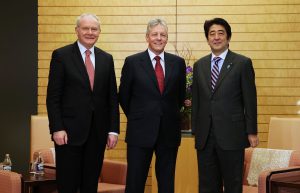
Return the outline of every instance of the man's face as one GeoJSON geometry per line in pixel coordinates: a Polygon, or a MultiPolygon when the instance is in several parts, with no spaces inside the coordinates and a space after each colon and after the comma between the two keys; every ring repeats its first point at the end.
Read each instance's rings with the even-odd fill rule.
{"type": "Polygon", "coordinates": [[[227,39],[227,34],[225,28],[221,25],[214,24],[209,28],[208,37],[207,41],[209,46],[210,46],[211,50],[214,54],[218,56],[219,55],[227,49],[229,45],[230,39],[227,39]]]}
{"type": "Polygon", "coordinates": [[[94,18],[90,17],[85,17],[81,19],[79,23],[79,26],[75,28],[75,29],[79,42],[88,49],[92,47],[97,41],[100,33],[100,27],[96,20],[94,18]]]}
{"type": "Polygon", "coordinates": [[[163,26],[159,24],[150,29],[150,30],[149,34],[146,35],[146,39],[148,43],[148,47],[151,51],[157,55],[158,55],[162,52],[163,52],[165,47],[167,43],[168,38],[168,34],[166,30],[163,26]]]}

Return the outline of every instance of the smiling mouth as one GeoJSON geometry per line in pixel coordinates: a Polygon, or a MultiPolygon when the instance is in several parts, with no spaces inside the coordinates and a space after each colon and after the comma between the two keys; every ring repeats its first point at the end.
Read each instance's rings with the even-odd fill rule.
{"type": "Polygon", "coordinates": [[[213,45],[217,46],[221,45],[221,42],[216,42],[218,43],[213,43],[213,45]]]}

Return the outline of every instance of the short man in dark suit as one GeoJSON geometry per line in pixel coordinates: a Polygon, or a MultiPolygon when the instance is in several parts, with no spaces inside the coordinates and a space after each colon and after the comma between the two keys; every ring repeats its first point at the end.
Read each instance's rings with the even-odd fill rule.
{"type": "Polygon", "coordinates": [[[244,149],[250,145],[254,147],[258,145],[257,128],[257,101],[254,70],[251,59],[233,52],[229,48],[229,44],[231,37],[231,27],[223,18],[216,18],[205,22],[204,27],[205,34],[207,41],[212,53],[198,60],[194,65],[193,78],[192,113],[192,129],[195,136],[195,146],[197,150],[199,179],[199,193],[219,193],[223,192],[223,185],[225,193],[242,193],[242,179],[244,156],[244,149]]]}
{"type": "Polygon", "coordinates": [[[94,46],[98,39],[100,32],[100,24],[97,16],[92,14],[83,14],[78,17],[75,29],[78,39],[75,43],[66,46],[53,51],[50,67],[49,80],[47,94],[47,106],[49,121],[50,132],[55,143],[56,159],[56,171],[58,189],[59,193],[77,193],[78,190],[83,193],[96,193],[106,145],[108,149],[114,148],[117,142],[119,130],[119,115],[117,90],[113,59],[111,55],[94,46]]]}
{"type": "Polygon", "coordinates": [[[168,31],[167,24],[162,19],[155,19],[148,22],[146,37],[148,48],[146,51],[127,57],[123,66],[119,91],[120,103],[127,118],[127,128],[126,135],[128,168],[127,172],[126,193],[143,193],[153,153],[154,151],[156,155],[156,160],[155,167],[159,193],[174,193],[174,181],[175,167],[178,148],[181,140],[180,119],[180,110],[183,104],[185,96],[185,62],[183,58],[177,56],[164,51],[168,38],[168,31]]]}

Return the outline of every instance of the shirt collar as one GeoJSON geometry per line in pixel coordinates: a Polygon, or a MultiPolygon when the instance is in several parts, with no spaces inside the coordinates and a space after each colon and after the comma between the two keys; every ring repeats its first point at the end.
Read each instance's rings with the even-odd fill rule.
{"type": "MultiPolygon", "coordinates": [[[[154,54],[148,47],[148,53],[150,57],[151,61],[153,60],[156,55],[157,54],[154,54]]],[[[161,60],[164,61],[164,51],[157,56],[160,56],[161,60]]]]}
{"type": "Polygon", "coordinates": [[[225,50],[225,51],[218,56],[217,56],[212,53],[212,55],[211,60],[212,62],[215,57],[219,57],[222,58],[223,62],[224,61],[226,56],[228,52],[228,49],[225,50]]]}
{"type": "MultiPolygon", "coordinates": [[[[88,49],[86,48],[85,48],[78,40],[77,42],[81,55],[85,54],[85,51],[88,49]]],[[[92,51],[91,52],[91,54],[94,54],[94,46],[88,50],[92,51]]]]}

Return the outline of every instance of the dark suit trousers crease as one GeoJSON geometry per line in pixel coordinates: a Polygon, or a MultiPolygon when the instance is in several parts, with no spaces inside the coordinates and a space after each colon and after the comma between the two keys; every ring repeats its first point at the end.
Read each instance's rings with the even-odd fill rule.
{"type": "Polygon", "coordinates": [[[223,184],[224,186],[224,193],[242,193],[242,178],[244,158],[244,149],[240,150],[223,150],[217,143],[213,134],[212,129],[210,129],[210,133],[205,146],[202,150],[197,150],[198,165],[199,181],[199,193],[223,193],[223,184]]]}
{"type": "Polygon", "coordinates": [[[178,148],[176,147],[168,148],[170,147],[163,147],[147,148],[132,146],[127,146],[127,160],[128,166],[126,184],[126,193],[144,193],[145,186],[152,158],[153,151],[155,151],[156,160],[155,161],[155,171],[157,180],[158,188],[158,193],[174,193],[175,166],[178,148]]]}
{"type": "Polygon", "coordinates": [[[77,193],[78,189],[80,190],[80,193],[97,193],[98,181],[103,161],[105,146],[106,143],[100,142],[96,134],[96,129],[100,129],[93,125],[90,129],[89,135],[86,142],[80,146],[75,146],[67,145],[59,146],[55,145],[56,155],[57,181],[58,189],[59,193],[77,193]]]}
{"type": "Polygon", "coordinates": [[[153,148],[146,148],[127,145],[127,159],[128,165],[126,185],[126,193],[144,193],[145,184],[148,175],[149,169],[151,163],[153,152],[155,152],[156,158],[155,166],[156,176],[158,184],[158,193],[174,193],[174,188],[175,170],[178,147],[164,147],[157,145],[153,148]]]}

